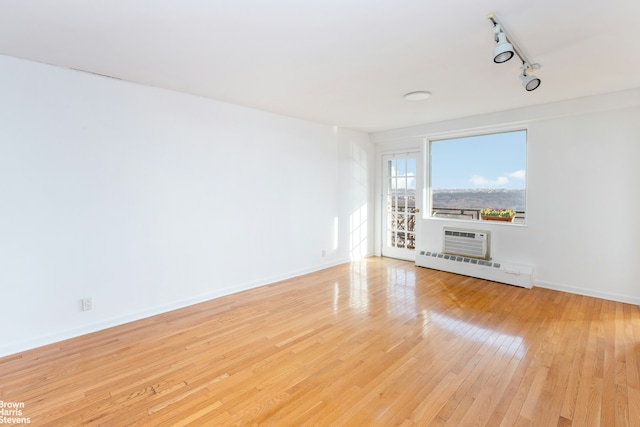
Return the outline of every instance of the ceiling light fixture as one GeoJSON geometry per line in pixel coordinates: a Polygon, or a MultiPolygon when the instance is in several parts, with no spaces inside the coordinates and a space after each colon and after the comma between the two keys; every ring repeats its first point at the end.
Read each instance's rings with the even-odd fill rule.
{"type": "Polygon", "coordinates": [[[526,90],[532,91],[539,87],[541,80],[530,73],[535,69],[541,68],[539,64],[531,62],[523,53],[506,31],[503,25],[492,12],[487,16],[494,26],[494,40],[496,44],[494,51],[494,63],[502,63],[506,62],[512,58],[514,54],[518,56],[522,62],[522,71],[520,77],[526,90]]]}
{"type": "Polygon", "coordinates": [[[415,92],[411,92],[404,95],[404,99],[408,101],[418,101],[427,99],[431,96],[431,92],[425,91],[413,91],[415,92]]]}
{"type": "Polygon", "coordinates": [[[533,75],[527,73],[532,70],[528,63],[523,63],[522,70],[520,77],[522,81],[523,85],[527,91],[532,91],[536,89],[540,84],[541,80],[533,75]]]}
{"type": "Polygon", "coordinates": [[[501,26],[497,23],[494,27],[494,31],[495,35],[494,38],[497,43],[494,50],[494,63],[502,63],[507,61],[511,59],[514,55],[514,51],[513,47],[506,39],[506,34],[501,30],[501,26]]]}

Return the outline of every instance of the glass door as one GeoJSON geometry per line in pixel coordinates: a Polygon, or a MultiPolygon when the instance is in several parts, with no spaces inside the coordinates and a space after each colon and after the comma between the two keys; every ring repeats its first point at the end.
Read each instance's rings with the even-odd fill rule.
{"type": "Polygon", "coordinates": [[[415,261],[416,237],[416,227],[420,204],[419,191],[417,187],[420,165],[420,152],[402,154],[388,155],[383,156],[383,166],[384,180],[383,191],[384,196],[383,207],[384,211],[382,224],[383,230],[382,255],[384,256],[415,261]]]}

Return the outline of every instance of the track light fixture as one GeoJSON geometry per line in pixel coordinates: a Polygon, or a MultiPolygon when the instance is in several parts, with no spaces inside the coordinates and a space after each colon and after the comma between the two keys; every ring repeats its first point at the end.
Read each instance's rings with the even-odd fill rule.
{"type": "Polygon", "coordinates": [[[541,80],[533,75],[527,73],[532,69],[528,63],[523,63],[522,68],[522,72],[520,76],[522,81],[523,85],[527,91],[532,91],[536,89],[540,84],[541,80]]]}
{"type": "Polygon", "coordinates": [[[502,24],[493,13],[489,13],[488,18],[494,25],[494,40],[496,44],[494,51],[494,63],[502,63],[506,62],[512,58],[514,54],[518,56],[522,62],[522,71],[520,77],[526,90],[532,91],[539,87],[541,80],[530,73],[535,69],[539,68],[540,64],[535,64],[528,60],[519,48],[505,30],[502,24]]]}
{"type": "Polygon", "coordinates": [[[506,39],[506,34],[502,30],[500,25],[496,24],[494,27],[495,38],[496,44],[494,51],[494,63],[501,63],[505,62],[509,60],[514,56],[514,52],[513,47],[506,39]]]}

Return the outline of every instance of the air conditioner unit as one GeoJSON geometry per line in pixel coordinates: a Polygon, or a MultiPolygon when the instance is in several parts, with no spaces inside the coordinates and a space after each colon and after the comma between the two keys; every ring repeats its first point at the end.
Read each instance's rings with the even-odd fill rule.
{"type": "Polygon", "coordinates": [[[490,260],[490,231],[451,228],[445,227],[443,231],[443,241],[442,252],[420,251],[416,254],[416,266],[430,268],[513,285],[529,288],[533,287],[533,268],[530,266],[490,260]]]}
{"type": "Polygon", "coordinates": [[[453,255],[459,255],[465,257],[479,258],[487,260],[490,259],[490,232],[487,231],[462,229],[443,227],[443,253],[453,255]]]}

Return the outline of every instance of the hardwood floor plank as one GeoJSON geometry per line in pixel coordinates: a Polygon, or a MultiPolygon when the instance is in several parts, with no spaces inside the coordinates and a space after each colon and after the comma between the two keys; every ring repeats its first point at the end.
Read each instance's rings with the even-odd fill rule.
{"type": "Polygon", "coordinates": [[[419,267],[404,261],[374,257],[358,262],[345,264],[7,357],[0,359],[0,401],[24,402],[23,415],[39,426],[80,425],[103,426],[230,426],[234,425],[297,426],[468,426],[640,426],[640,307],[539,288],[529,290],[419,267]]]}
{"type": "Polygon", "coordinates": [[[627,390],[629,418],[629,425],[635,427],[640,426],[640,389],[628,388],[627,390]]]}

